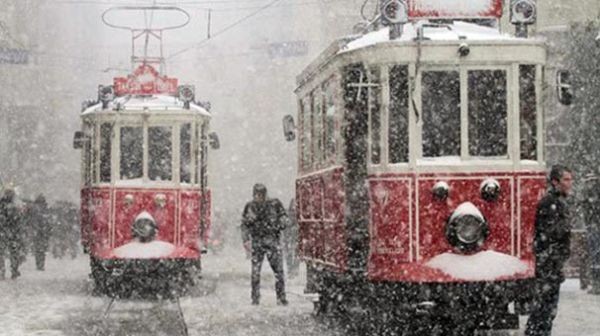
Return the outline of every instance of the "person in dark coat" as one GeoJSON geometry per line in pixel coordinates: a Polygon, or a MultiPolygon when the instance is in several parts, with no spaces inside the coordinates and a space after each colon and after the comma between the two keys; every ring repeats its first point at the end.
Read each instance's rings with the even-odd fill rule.
{"type": "Polygon", "coordinates": [[[530,336],[550,336],[554,319],[557,313],[560,285],[564,280],[563,267],[570,255],[570,243],[571,229],[569,221],[569,210],[565,201],[566,197],[571,193],[573,178],[571,171],[566,167],[557,164],[551,168],[549,179],[549,190],[539,203],[536,211],[534,248],[536,261],[534,297],[534,304],[528,320],[525,335],[530,336]]]}
{"type": "Polygon", "coordinates": [[[21,241],[21,223],[19,210],[16,204],[16,199],[14,191],[6,188],[0,201],[0,278],[5,278],[5,257],[8,255],[10,261],[11,271],[11,278],[16,279],[20,274],[18,269],[21,261],[21,250],[23,245],[21,241]]]}
{"type": "Polygon", "coordinates": [[[590,294],[600,295],[600,176],[597,174],[591,174],[586,177],[582,191],[583,197],[582,207],[585,221],[588,252],[589,273],[591,282],[590,294]]]}
{"type": "Polygon", "coordinates": [[[32,228],[33,251],[35,256],[37,270],[43,271],[45,267],[45,257],[48,250],[51,231],[51,224],[49,211],[44,195],[39,195],[36,199],[30,211],[30,224],[32,228]]]}
{"type": "Polygon", "coordinates": [[[273,271],[276,279],[275,287],[277,298],[277,303],[283,305],[287,305],[283,267],[283,263],[280,242],[281,231],[287,226],[288,217],[282,204],[278,199],[271,199],[267,198],[267,188],[261,184],[256,184],[253,188],[253,200],[247,203],[243,211],[241,228],[244,247],[251,255],[252,266],[251,279],[251,294],[252,304],[258,305],[260,300],[260,274],[263,261],[266,256],[273,271]]]}
{"type": "Polygon", "coordinates": [[[296,216],[295,200],[292,199],[288,208],[289,225],[284,229],[283,234],[283,244],[286,263],[287,269],[287,273],[290,278],[298,274],[300,261],[298,257],[297,249],[298,235],[298,226],[296,216]]]}

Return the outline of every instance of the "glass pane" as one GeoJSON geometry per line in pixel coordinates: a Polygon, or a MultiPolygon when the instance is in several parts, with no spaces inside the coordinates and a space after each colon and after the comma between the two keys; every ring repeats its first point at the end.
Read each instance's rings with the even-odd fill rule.
{"type": "Polygon", "coordinates": [[[507,101],[506,72],[502,70],[478,70],[468,72],[469,103],[468,107],[469,139],[469,154],[473,156],[507,156],[507,101]]]}
{"type": "Polygon", "coordinates": [[[460,76],[458,71],[428,71],[422,73],[422,113],[423,123],[422,130],[423,152],[423,157],[459,156],[461,151],[460,108],[461,103],[460,96],[460,76]]]}
{"type": "MultiPolygon", "coordinates": [[[[369,86],[369,106],[371,126],[371,161],[373,164],[377,164],[381,163],[381,88],[378,86],[369,86]]],[[[380,68],[370,68],[369,79],[370,84],[378,85],[380,82],[380,68]]]]}
{"type": "Polygon", "coordinates": [[[323,146],[324,143],[323,138],[323,122],[322,105],[321,101],[322,96],[320,90],[315,90],[312,95],[313,99],[312,101],[313,127],[312,139],[316,139],[313,142],[314,147],[313,150],[315,162],[316,166],[319,167],[323,161],[323,153],[324,155],[323,146]]]}
{"type": "Polygon", "coordinates": [[[408,69],[407,65],[397,65],[390,68],[389,76],[390,94],[389,121],[389,163],[395,163],[408,162],[408,150],[409,146],[408,121],[409,106],[408,69]]]}
{"type": "Polygon", "coordinates": [[[536,124],[537,114],[536,108],[537,100],[535,87],[536,65],[520,65],[519,69],[520,101],[520,156],[522,160],[537,160],[537,122],[536,124]]]}
{"type": "Polygon", "coordinates": [[[159,127],[148,127],[148,176],[151,181],[168,181],[172,180],[172,127],[161,126],[159,127]]]}
{"type": "Polygon", "coordinates": [[[311,147],[311,141],[312,123],[310,110],[311,104],[310,105],[311,99],[308,97],[302,101],[302,109],[303,115],[302,124],[303,136],[303,145],[302,149],[303,157],[303,161],[302,159],[304,169],[309,169],[311,165],[311,155],[312,151],[311,147]]]}
{"type": "Polygon", "coordinates": [[[100,182],[111,182],[111,150],[112,128],[112,124],[108,123],[101,124],[100,133],[100,182]]]}
{"type": "Polygon", "coordinates": [[[336,150],[335,123],[335,115],[336,111],[334,97],[335,99],[335,82],[332,80],[325,84],[325,90],[324,88],[325,96],[324,98],[325,102],[325,120],[326,138],[325,142],[326,152],[326,156],[327,162],[333,163],[335,162],[336,150]]]}
{"type": "Polygon", "coordinates": [[[142,178],[143,174],[143,127],[122,127],[120,134],[120,175],[122,180],[142,178]]]}
{"type": "Polygon", "coordinates": [[[191,183],[192,168],[191,165],[192,159],[191,130],[191,123],[186,123],[181,126],[180,137],[180,181],[183,183],[191,183]]]}

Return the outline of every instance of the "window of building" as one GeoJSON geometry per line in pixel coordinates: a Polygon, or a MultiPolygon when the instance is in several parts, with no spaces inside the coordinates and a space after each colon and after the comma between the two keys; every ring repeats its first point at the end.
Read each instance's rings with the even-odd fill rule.
{"type": "Polygon", "coordinates": [[[520,156],[521,160],[537,160],[537,112],[536,81],[536,65],[519,65],[519,85],[520,107],[520,156]]]}
{"type": "Polygon", "coordinates": [[[180,131],[180,179],[181,183],[192,183],[192,160],[193,152],[191,137],[192,139],[192,129],[190,123],[186,123],[181,126],[180,131]]]}
{"type": "Polygon", "coordinates": [[[172,181],[172,127],[164,126],[155,126],[153,127],[148,127],[148,176],[151,181],[172,181]]]}
{"type": "Polygon", "coordinates": [[[121,127],[120,134],[120,176],[122,180],[126,180],[142,178],[143,174],[143,129],[140,125],[139,127],[121,127]]]}
{"type": "Polygon", "coordinates": [[[389,127],[388,131],[389,153],[389,163],[397,163],[408,162],[409,149],[409,96],[408,73],[408,66],[404,65],[394,65],[389,70],[390,103],[389,110],[389,127]]]}
{"type": "Polygon", "coordinates": [[[507,130],[507,121],[508,117],[507,108],[507,75],[505,70],[473,70],[468,72],[468,123],[469,155],[474,156],[486,157],[495,156],[507,156],[508,139],[507,130]]]}
{"type": "Polygon", "coordinates": [[[325,155],[327,162],[331,163],[335,163],[336,159],[336,146],[335,121],[336,115],[335,98],[335,80],[330,80],[324,84],[324,100],[325,122],[325,155]]]}
{"type": "Polygon", "coordinates": [[[461,150],[461,132],[460,113],[461,109],[460,88],[460,75],[458,71],[424,71],[422,74],[422,131],[423,157],[460,156],[461,150]]]}

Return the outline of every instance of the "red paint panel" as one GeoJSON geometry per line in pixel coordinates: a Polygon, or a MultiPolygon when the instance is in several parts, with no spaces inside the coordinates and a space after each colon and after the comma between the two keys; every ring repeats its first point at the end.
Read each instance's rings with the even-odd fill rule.
{"type": "Polygon", "coordinates": [[[161,94],[176,95],[178,91],[178,80],[174,78],[169,78],[165,76],[161,76],[153,67],[147,64],[142,64],[133,73],[127,77],[117,77],[113,80],[115,96],[134,95],[142,95],[161,94]]]}
{"type": "Polygon", "coordinates": [[[507,254],[511,254],[511,230],[514,220],[511,203],[513,188],[511,176],[496,176],[482,175],[465,178],[450,178],[446,177],[418,180],[419,200],[419,242],[419,252],[421,259],[427,260],[436,255],[453,250],[452,246],[447,242],[444,231],[447,220],[458,206],[465,202],[471,202],[478,208],[489,223],[490,233],[482,249],[488,249],[507,254]],[[494,178],[499,182],[501,190],[500,198],[494,202],[488,202],[482,199],[480,193],[480,185],[486,178],[494,178]],[[448,199],[444,201],[439,201],[434,198],[431,190],[438,181],[444,181],[448,183],[450,190],[448,199]]]}
{"type": "MultiPolygon", "coordinates": [[[[199,249],[198,242],[200,235],[199,229],[200,219],[200,203],[201,197],[200,190],[189,191],[185,190],[180,193],[180,235],[179,244],[195,252],[194,258],[198,256],[199,249]]],[[[210,199],[210,195],[206,196],[210,199]]]]}
{"type": "Polygon", "coordinates": [[[493,0],[483,1],[477,0],[473,1],[465,0],[446,0],[445,2],[428,0],[408,0],[409,13],[409,17],[414,19],[423,18],[501,18],[503,9],[502,0],[493,0]]]}
{"type": "Polygon", "coordinates": [[[128,242],[132,239],[131,232],[131,226],[138,215],[145,211],[152,215],[158,226],[158,235],[157,239],[168,242],[175,243],[175,224],[177,204],[177,190],[139,189],[117,189],[115,192],[115,215],[114,242],[113,247],[116,248],[128,242]],[[163,195],[166,199],[164,207],[159,206],[155,199],[156,195],[163,195]],[[133,201],[130,203],[126,201],[126,197],[133,197],[133,201]]]}
{"type": "Polygon", "coordinates": [[[533,260],[533,246],[536,212],[538,203],[544,195],[546,185],[545,176],[541,175],[536,177],[523,177],[518,180],[519,188],[518,187],[519,205],[520,228],[516,234],[521,234],[518,236],[520,243],[519,250],[521,258],[529,260],[533,260]]]}
{"type": "Polygon", "coordinates": [[[92,252],[94,255],[102,251],[110,248],[110,224],[111,204],[110,189],[94,189],[89,191],[90,203],[90,216],[92,223],[92,233],[90,237],[93,241],[92,248],[92,252]]]}

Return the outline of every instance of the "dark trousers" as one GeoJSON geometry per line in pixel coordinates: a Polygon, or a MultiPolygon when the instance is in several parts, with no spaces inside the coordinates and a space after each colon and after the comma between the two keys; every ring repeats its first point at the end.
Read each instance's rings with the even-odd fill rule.
{"type": "Polygon", "coordinates": [[[36,266],[37,270],[44,270],[45,266],[45,260],[46,252],[42,250],[43,251],[35,251],[35,256],[36,266]]]}
{"type": "Polygon", "coordinates": [[[10,261],[11,277],[15,278],[20,275],[18,268],[20,263],[19,244],[17,241],[9,241],[7,242],[0,242],[0,278],[4,278],[5,274],[5,258],[8,257],[10,261]]]}
{"type": "Polygon", "coordinates": [[[252,252],[251,293],[252,301],[258,303],[260,299],[260,275],[263,261],[266,256],[275,276],[275,289],[278,301],[285,301],[286,297],[285,292],[285,287],[282,255],[281,250],[279,245],[265,245],[258,243],[252,243],[252,252]]]}
{"type": "Polygon", "coordinates": [[[558,306],[560,285],[561,281],[557,280],[538,280],[536,284],[533,308],[528,319],[525,334],[527,336],[550,336],[552,328],[553,321],[557,314],[557,310],[558,306]]]}

